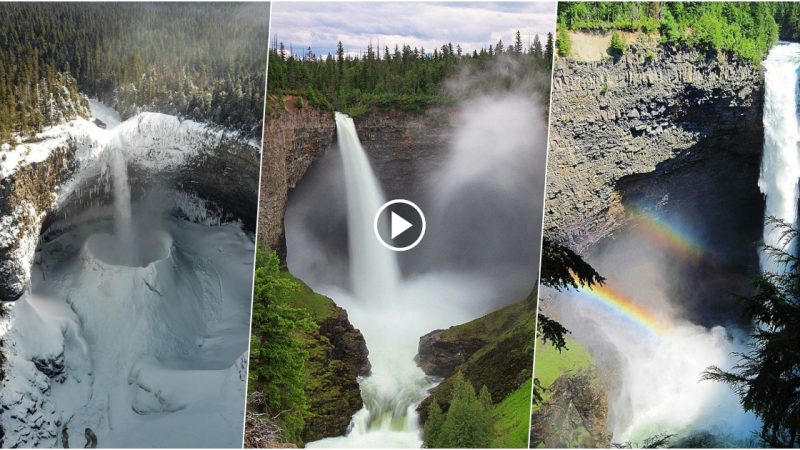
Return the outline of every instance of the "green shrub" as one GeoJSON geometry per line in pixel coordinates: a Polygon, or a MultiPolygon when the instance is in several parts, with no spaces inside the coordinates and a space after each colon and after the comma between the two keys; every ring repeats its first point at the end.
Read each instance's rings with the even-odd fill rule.
{"type": "Polygon", "coordinates": [[[612,54],[621,55],[625,52],[625,43],[620,34],[616,29],[612,33],[611,38],[610,49],[612,54]]]}
{"type": "Polygon", "coordinates": [[[557,37],[556,41],[557,53],[560,57],[565,57],[569,56],[571,49],[571,39],[568,31],[564,26],[559,26],[557,30],[557,37]]]}

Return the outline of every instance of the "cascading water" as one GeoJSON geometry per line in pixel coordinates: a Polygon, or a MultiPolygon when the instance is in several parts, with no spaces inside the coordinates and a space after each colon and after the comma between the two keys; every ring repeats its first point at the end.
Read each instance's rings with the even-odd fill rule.
{"type": "MultiPolygon", "coordinates": [[[[766,197],[766,216],[780,219],[790,224],[797,224],[798,184],[800,177],[800,131],[797,113],[798,91],[798,70],[800,70],[800,43],[781,43],[772,49],[763,64],[765,68],[765,93],[763,119],[764,129],[764,148],[759,186],[766,197]]],[[[780,246],[790,244],[781,240],[780,231],[768,225],[764,230],[764,241],[767,245],[780,246]]],[[[780,269],[762,252],[760,256],[762,270],[773,272],[780,269]]]]}
{"type": "Polygon", "coordinates": [[[382,247],[376,239],[371,239],[374,215],[385,202],[385,197],[360,142],[352,118],[344,114],[335,112],[338,142],[342,157],[347,200],[348,235],[351,258],[350,278],[355,296],[370,305],[392,303],[392,297],[396,294],[400,276],[398,265],[393,253],[382,247]]]}
{"type": "Polygon", "coordinates": [[[128,250],[133,250],[133,234],[131,213],[130,186],[128,181],[127,166],[125,157],[121,149],[115,149],[111,151],[111,160],[114,195],[114,214],[116,233],[117,238],[120,242],[123,249],[128,250]]]}
{"type": "Polygon", "coordinates": [[[338,142],[343,164],[347,202],[348,234],[349,241],[351,292],[327,292],[348,311],[355,326],[361,329],[370,350],[371,374],[359,382],[364,406],[352,419],[350,432],[345,436],[308,443],[308,447],[420,447],[422,443],[418,417],[415,408],[424,397],[427,390],[435,385],[435,381],[424,374],[414,361],[416,350],[416,340],[422,333],[403,325],[413,322],[413,306],[403,302],[401,278],[395,255],[380,245],[372,231],[374,215],[385,201],[381,188],[361,145],[352,118],[337,112],[336,119],[338,142]]]}

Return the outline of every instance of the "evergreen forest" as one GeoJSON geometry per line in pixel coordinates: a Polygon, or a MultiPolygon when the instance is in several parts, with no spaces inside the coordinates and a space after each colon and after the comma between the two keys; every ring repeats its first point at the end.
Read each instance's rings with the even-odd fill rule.
{"type": "Polygon", "coordinates": [[[4,63],[0,67],[0,142],[8,142],[14,132],[25,136],[66,120],[88,115],[88,106],[83,95],[103,101],[127,118],[141,111],[161,112],[204,122],[210,122],[257,137],[261,135],[269,13],[268,3],[239,4],[117,3],[7,3],[0,6],[0,57],[4,63]]]}
{"type": "MultiPolygon", "coordinates": [[[[342,111],[354,117],[362,116],[373,107],[395,107],[404,111],[421,112],[427,107],[451,103],[464,92],[455,93],[446,87],[446,81],[456,78],[463,73],[481,73],[487,83],[513,85],[517,74],[549,73],[552,64],[553,36],[534,36],[528,44],[517,30],[513,42],[505,43],[501,41],[480,50],[464,51],[459,44],[446,43],[435,49],[418,48],[407,45],[382,48],[370,45],[358,54],[346,50],[340,41],[335,54],[316,55],[310,47],[300,52],[288,50],[286,44],[273,38],[269,52],[268,93],[276,98],[278,111],[286,107],[284,97],[295,94],[297,104],[292,106],[302,107],[306,102],[324,109],[342,111]],[[499,67],[503,70],[490,70],[499,67]]],[[[549,79],[538,88],[543,97],[549,96],[549,79]]],[[[472,86],[478,90],[484,86],[472,86]]]]}

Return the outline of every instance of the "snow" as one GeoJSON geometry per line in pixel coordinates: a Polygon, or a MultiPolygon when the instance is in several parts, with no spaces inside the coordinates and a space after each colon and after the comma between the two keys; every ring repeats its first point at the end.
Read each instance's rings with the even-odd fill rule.
{"type": "MultiPolygon", "coordinates": [[[[84,429],[89,428],[97,435],[99,447],[240,447],[242,437],[254,240],[238,223],[222,223],[202,200],[186,193],[166,193],[173,205],[157,214],[148,205],[133,205],[137,229],[150,232],[150,238],[140,240],[146,261],[129,266],[102,251],[113,228],[107,209],[98,208],[52,226],[44,243],[35,234],[22,242],[20,259],[31,262],[31,289],[6,310],[6,316],[0,318],[0,336],[7,375],[0,389],[0,406],[4,446],[61,446],[65,428],[71,447],[84,445],[84,429]],[[36,364],[56,367],[55,374],[46,374],[36,364]],[[184,220],[168,213],[177,210],[183,213],[184,220]]],[[[107,171],[109,150],[123,149],[129,164],[159,171],[186,163],[190,157],[236,134],[165,114],[141,113],[121,123],[113,110],[96,101],[90,101],[92,115],[106,124],[105,130],[89,120],[77,119],[43,131],[34,141],[6,149],[3,154],[23,155],[12,164],[8,157],[0,169],[6,177],[25,164],[46,159],[51,151],[73,140],[77,145],[75,157],[79,165],[72,178],[58,189],[56,202],[62,201],[94,175],[107,171]]],[[[11,229],[17,211],[0,218],[0,244],[14,237],[11,229]]]]}
{"type": "MultiPolygon", "coordinates": [[[[83,444],[82,430],[88,427],[95,432],[102,447],[240,447],[244,406],[250,294],[252,279],[253,242],[236,223],[210,227],[169,217],[164,224],[165,231],[173,240],[168,252],[144,267],[112,265],[94,255],[88,242],[110,224],[97,223],[72,229],[44,245],[32,293],[26,295],[16,303],[8,323],[4,352],[9,356],[8,375],[0,393],[0,403],[16,411],[33,402],[45,406],[44,422],[59,430],[55,435],[34,440],[40,446],[60,446],[60,423],[67,426],[73,444],[83,444]],[[56,359],[62,354],[66,373],[63,384],[47,378],[33,366],[32,359],[56,359]]],[[[14,443],[28,427],[4,418],[7,428],[6,443],[14,443]]]]}
{"type": "Polygon", "coordinates": [[[90,99],[89,102],[90,110],[93,117],[105,123],[107,128],[113,128],[120,124],[122,121],[120,114],[115,110],[96,99],[90,99]]]}
{"type": "Polygon", "coordinates": [[[240,133],[166,114],[143,112],[124,121],[120,121],[120,114],[97,100],[89,100],[92,116],[90,120],[79,118],[46,129],[42,132],[24,140],[16,135],[16,145],[4,144],[0,150],[0,179],[10,176],[23,165],[46,160],[52,151],[66,145],[71,138],[78,143],[78,156],[81,162],[92,161],[109,146],[132,146],[127,151],[134,161],[146,167],[159,169],[180,164],[186,161],[187,157],[195,155],[205,146],[213,145],[226,138],[233,138],[245,142],[256,152],[260,151],[260,144],[253,139],[245,140],[240,133]],[[93,122],[95,118],[105,123],[105,130],[93,122]]]}

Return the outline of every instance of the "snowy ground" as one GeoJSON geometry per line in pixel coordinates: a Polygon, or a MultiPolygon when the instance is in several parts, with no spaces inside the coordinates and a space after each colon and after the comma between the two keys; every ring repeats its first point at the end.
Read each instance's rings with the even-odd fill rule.
{"type": "MultiPolygon", "coordinates": [[[[83,446],[85,429],[91,429],[100,447],[240,447],[242,437],[254,241],[238,224],[219,224],[210,219],[195,223],[169,216],[169,209],[155,210],[152,205],[136,204],[133,209],[140,246],[139,258],[134,262],[109,254],[107,242],[114,229],[108,211],[91,211],[64,224],[61,232],[38,244],[29,292],[12,305],[0,322],[6,377],[0,389],[0,417],[4,446],[83,446]]],[[[77,189],[87,170],[106,170],[108,148],[124,148],[129,162],[154,169],[180,163],[210,141],[224,135],[201,124],[161,114],[143,113],[122,123],[112,109],[91,101],[92,114],[107,125],[104,129],[82,118],[44,131],[41,141],[29,145],[28,155],[18,161],[31,162],[30,155],[42,158],[72,137],[78,140],[79,173],[58,193],[61,199],[71,189],[77,189]]],[[[175,207],[185,208],[192,200],[177,192],[172,198],[175,207]]],[[[3,163],[2,175],[13,173],[16,167],[3,163]]],[[[201,202],[189,216],[203,218],[201,202]]]]}
{"type": "MultiPolygon", "coordinates": [[[[195,155],[199,144],[208,144],[226,137],[242,138],[240,134],[190,120],[183,120],[175,116],[157,113],[141,113],[123,122],[116,111],[96,100],[90,100],[91,120],[80,118],[46,129],[32,137],[24,139],[16,137],[18,144],[13,147],[5,143],[0,150],[0,179],[10,176],[22,165],[44,161],[54,149],[65,146],[71,137],[78,142],[78,156],[82,162],[94,160],[107,144],[113,141],[123,145],[130,145],[129,156],[149,167],[156,168],[182,163],[187,156],[195,155]],[[105,124],[105,128],[98,126],[93,119],[98,119],[105,124]]],[[[246,142],[256,151],[260,150],[260,143],[250,140],[246,142]]]]}

